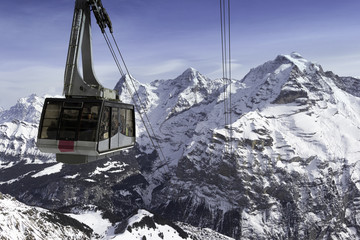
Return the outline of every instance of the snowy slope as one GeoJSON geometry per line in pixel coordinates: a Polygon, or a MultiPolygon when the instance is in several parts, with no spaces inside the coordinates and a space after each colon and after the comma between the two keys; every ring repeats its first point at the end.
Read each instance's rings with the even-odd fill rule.
{"type": "Polygon", "coordinates": [[[93,228],[94,232],[93,239],[127,239],[125,240],[151,239],[155,240],[172,239],[176,240],[190,239],[225,240],[229,240],[233,239],[216,232],[210,229],[205,229],[197,228],[187,224],[179,222],[175,223],[169,221],[146,210],[140,209],[134,214],[120,222],[112,224],[106,219],[102,218],[103,212],[96,209],[96,206],[88,206],[89,209],[85,211],[80,211],[74,214],[66,214],[69,216],[93,228]]]}
{"type": "Polygon", "coordinates": [[[5,240],[7,239],[12,240],[19,239],[34,239],[38,240],[45,239],[90,239],[92,232],[90,228],[80,223],[75,220],[60,214],[51,212],[40,208],[31,207],[24,205],[8,195],[4,195],[0,193],[0,238],[5,240]]]}
{"type": "Polygon", "coordinates": [[[9,160],[25,160],[29,162],[33,162],[39,160],[46,161],[51,159],[54,157],[49,154],[43,154],[35,147],[35,140],[37,136],[37,131],[42,109],[42,106],[44,101],[44,97],[39,97],[35,95],[31,95],[28,97],[19,99],[16,105],[7,110],[0,111],[0,168],[1,168],[7,165],[9,160]]]}
{"type": "Polygon", "coordinates": [[[149,212],[145,210],[140,209],[135,215],[131,217],[127,220],[117,225],[114,229],[113,233],[109,231],[108,237],[112,239],[126,239],[130,240],[145,239],[161,240],[166,239],[172,239],[176,240],[191,239],[226,240],[233,239],[215,232],[213,230],[196,228],[182,223],[175,224],[164,219],[149,212]]]}

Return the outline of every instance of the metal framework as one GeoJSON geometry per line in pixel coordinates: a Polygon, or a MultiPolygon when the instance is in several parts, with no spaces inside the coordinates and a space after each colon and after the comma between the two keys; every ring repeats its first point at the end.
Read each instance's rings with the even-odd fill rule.
{"type": "Polygon", "coordinates": [[[64,86],[63,93],[67,98],[72,97],[94,97],[100,99],[104,99],[115,100],[119,99],[117,91],[105,88],[98,81],[94,72],[92,60],[91,26],[91,19],[90,12],[93,11],[98,24],[100,27],[102,32],[104,33],[106,27],[109,27],[111,33],[112,31],[112,25],[109,17],[100,0],[76,0],[73,20],[69,45],[66,65],[64,79],[64,86]],[[82,77],[79,71],[79,60],[80,50],[82,57],[82,70],[83,72],[82,77]]]}

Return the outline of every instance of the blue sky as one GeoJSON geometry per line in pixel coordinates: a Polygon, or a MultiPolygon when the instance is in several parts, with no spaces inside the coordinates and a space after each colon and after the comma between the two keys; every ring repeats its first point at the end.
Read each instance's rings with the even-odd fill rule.
{"type": "MultiPolygon", "coordinates": [[[[360,1],[356,0],[336,1],[332,0],[304,0],[300,1],[286,0],[231,0],[231,22],[233,70],[232,77],[241,80],[250,69],[275,58],[279,54],[289,54],[294,51],[299,52],[304,57],[323,66],[324,70],[330,70],[341,76],[360,76],[360,1]]],[[[189,67],[194,67],[203,74],[211,78],[221,77],[221,48],[219,6],[219,0],[102,0],[104,6],[107,10],[113,23],[115,36],[130,71],[135,78],[142,82],[149,82],[156,79],[167,79],[176,77],[189,67]]],[[[0,18],[0,80],[1,84],[0,95],[0,107],[7,108],[15,104],[17,99],[34,93],[39,94],[62,94],[63,77],[74,5],[74,0],[45,0],[41,1],[15,0],[3,2],[0,18]]],[[[109,51],[97,25],[93,21],[93,45],[95,70],[99,79],[105,87],[113,88],[120,77],[109,51]]]]}

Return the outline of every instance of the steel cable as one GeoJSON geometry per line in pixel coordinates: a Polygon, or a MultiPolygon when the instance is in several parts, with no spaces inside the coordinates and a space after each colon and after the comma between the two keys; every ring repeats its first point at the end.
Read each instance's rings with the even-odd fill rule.
{"type": "Polygon", "coordinates": [[[232,152],[232,110],[231,87],[232,83],[231,74],[231,38],[230,32],[231,34],[230,17],[230,0],[227,0],[227,5],[225,0],[220,0],[220,13],[221,35],[221,40],[222,62],[223,81],[224,87],[224,108],[225,128],[227,128],[229,132],[229,139],[227,142],[230,146],[230,152],[232,152]]]}
{"type": "Polygon", "coordinates": [[[147,133],[152,144],[155,150],[158,150],[162,158],[164,163],[167,167],[168,171],[170,170],[169,166],[161,147],[157,140],[157,137],[146,112],[145,106],[142,102],[138,92],[135,85],[134,80],[131,75],[124,60],[113,33],[111,34],[119,55],[125,68],[126,72],[128,75],[134,90],[136,96],[138,100],[137,103],[134,97],[134,93],[132,91],[128,82],[127,82],[125,74],[121,67],[120,63],[114,49],[106,32],[104,32],[103,35],[117,67],[122,77],[124,77],[124,82],[133,102],[147,133]],[[145,117],[148,124],[144,121],[143,113],[145,117]],[[147,125],[150,127],[151,133],[150,132],[147,125]],[[140,104],[140,109],[138,108],[140,104]]]}

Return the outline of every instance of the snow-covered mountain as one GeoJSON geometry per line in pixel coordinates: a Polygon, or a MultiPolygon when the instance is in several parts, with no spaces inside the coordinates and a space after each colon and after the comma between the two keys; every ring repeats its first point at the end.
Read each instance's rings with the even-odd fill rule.
{"type": "MultiPolygon", "coordinates": [[[[137,209],[146,209],[166,219],[182,222],[184,226],[208,228],[237,239],[360,239],[360,233],[360,149],[360,100],[359,96],[360,80],[352,77],[341,77],[331,72],[324,72],[321,66],[305,59],[297,53],[282,55],[253,69],[241,81],[233,80],[231,85],[232,97],[232,125],[224,127],[224,86],[220,79],[210,80],[191,67],[175,79],[154,81],[149,84],[143,84],[135,80],[131,85],[128,78],[120,80],[115,88],[119,91],[124,102],[131,102],[131,97],[125,83],[136,88],[148,117],[156,134],[155,138],[163,153],[163,157],[158,148],[154,149],[138,114],[137,117],[137,147],[116,157],[81,166],[72,166],[54,163],[51,155],[39,153],[34,146],[38,117],[41,110],[42,99],[34,96],[21,100],[12,109],[0,111],[0,161],[0,191],[8,193],[29,204],[65,212],[73,212],[83,206],[92,205],[97,206],[114,226],[132,217],[137,209]]],[[[158,229],[152,233],[161,235],[158,229]]]]}
{"type": "Polygon", "coordinates": [[[62,214],[53,212],[39,208],[26,206],[25,204],[19,202],[9,195],[1,194],[0,192],[0,238],[5,240],[26,239],[74,239],[91,239],[92,231],[89,227],[73,219],[62,214]]]}
{"type": "Polygon", "coordinates": [[[188,239],[197,239],[220,240],[231,240],[232,238],[217,233],[210,229],[203,229],[194,227],[190,225],[186,224],[180,222],[175,224],[166,220],[160,216],[151,213],[145,210],[140,209],[136,214],[125,220],[115,225],[113,232],[115,236],[110,239],[125,239],[129,240],[146,239],[158,240],[169,239],[179,240],[188,239]]]}
{"type": "Polygon", "coordinates": [[[39,97],[34,94],[28,97],[19,99],[16,105],[7,110],[0,111],[0,165],[4,162],[24,160],[33,162],[37,159],[44,161],[49,160],[52,158],[49,154],[43,154],[35,147],[35,142],[37,135],[37,131],[42,109],[44,99],[43,97],[39,97]]]}

